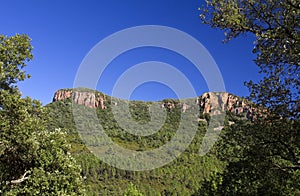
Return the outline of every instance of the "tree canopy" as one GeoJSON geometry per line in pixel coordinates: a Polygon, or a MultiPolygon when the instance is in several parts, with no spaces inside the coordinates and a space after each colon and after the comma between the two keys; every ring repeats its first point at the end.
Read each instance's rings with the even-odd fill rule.
{"type": "Polygon", "coordinates": [[[207,24],[214,28],[218,28],[224,30],[226,37],[225,42],[241,35],[249,35],[255,38],[253,51],[257,56],[255,61],[264,77],[260,82],[256,83],[250,81],[247,84],[251,91],[251,96],[257,103],[262,104],[271,108],[283,117],[287,117],[299,119],[300,107],[298,103],[300,91],[299,84],[299,79],[300,71],[299,66],[300,42],[299,31],[300,25],[299,21],[300,13],[300,5],[298,1],[294,0],[275,1],[271,0],[262,1],[256,0],[228,0],[224,1],[218,0],[207,1],[207,6],[202,8],[200,17],[203,23],[207,24]]]}
{"type": "Polygon", "coordinates": [[[213,180],[206,182],[206,187],[201,190],[205,193],[214,190],[216,194],[275,194],[288,195],[299,194],[300,190],[299,184],[300,166],[300,127],[299,118],[300,110],[299,97],[300,93],[299,80],[300,71],[299,64],[300,47],[299,42],[299,24],[300,5],[298,1],[292,0],[277,1],[269,0],[208,0],[206,6],[200,8],[202,22],[225,32],[225,42],[242,35],[248,36],[255,39],[253,52],[256,56],[255,63],[259,66],[262,79],[258,82],[250,81],[246,83],[250,91],[250,98],[260,106],[256,113],[256,118],[251,124],[236,120],[235,125],[224,131],[222,139],[217,148],[220,159],[227,160],[228,164],[223,174],[213,175],[213,180]],[[211,186],[218,183],[217,187],[211,186]]]}
{"type": "Polygon", "coordinates": [[[17,82],[22,81],[30,76],[23,71],[27,62],[32,59],[32,47],[30,42],[30,38],[26,35],[17,35],[9,37],[0,35],[0,135],[0,194],[11,195],[77,195],[83,193],[83,188],[80,173],[80,168],[68,152],[69,148],[65,138],[65,134],[58,129],[52,130],[46,130],[48,120],[47,109],[42,107],[41,103],[28,97],[22,98],[20,93],[16,85],[17,82]]]}

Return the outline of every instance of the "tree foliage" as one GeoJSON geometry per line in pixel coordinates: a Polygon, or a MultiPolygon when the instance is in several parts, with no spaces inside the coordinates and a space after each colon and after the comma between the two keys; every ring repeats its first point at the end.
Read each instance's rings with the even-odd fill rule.
{"type": "Polygon", "coordinates": [[[30,43],[30,38],[25,35],[18,35],[10,37],[5,36],[0,34],[0,77],[0,86],[2,90],[12,90],[14,86],[18,81],[22,81],[29,77],[30,77],[23,69],[26,65],[26,63],[33,58],[32,52],[32,47],[30,43]]]}
{"type": "Polygon", "coordinates": [[[300,94],[299,77],[300,73],[299,62],[300,47],[299,42],[299,24],[300,6],[299,1],[291,0],[278,1],[268,0],[263,1],[253,0],[207,0],[207,6],[200,9],[202,22],[211,26],[225,31],[225,42],[241,35],[249,35],[255,39],[253,52],[256,56],[255,62],[259,67],[263,77],[258,83],[251,81],[245,83],[250,88],[250,98],[260,106],[252,123],[238,121],[224,133],[222,141],[219,145],[219,158],[227,158],[228,165],[222,176],[222,182],[216,193],[222,194],[277,194],[286,195],[299,194],[300,152],[300,125],[299,121],[300,109],[299,99],[300,94]]]}
{"type": "Polygon", "coordinates": [[[29,77],[23,69],[26,65],[26,62],[32,59],[30,39],[25,35],[19,35],[8,37],[0,35],[0,40],[0,128],[0,194],[11,195],[74,195],[81,194],[83,190],[80,173],[80,168],[68,152],[69,147],[64,138],[66,134],[58,129],[48,130],[46,128],[48,120],[47,109],[43,107],[39,101],[28,98],[21,98],[21,94],[18,89],[16,83],[29,77]]]}
{"type": "Polygon", "coordinates": [[[255,61],[264,77],[260,82],[256,83],[250,81],[247,84],[251,91],[251,97],[258,103],[267,106],[282,116],[299,119],[300,110],[298,101],[300,92],[299,83],[300,68],[299,70],[300,38],[299,30],[300,26],[299,20],[300,14],[300,6],[298,1],[294,0],[275,1],[271,0],[260,1],[256,0],[228,0],[224,1],[218,0],[209,0],[206,7],[202,8],[200,17],[204,23],[209,25],[214,28],[218,28],[225,31],[226,41],[244,34],[254,36],[255,39],[253,52],[257,55],[255,61]]]}
{"type": "Polygon", "coordinates": [[[143,195],[137,188],[133,183],[130,183],[124,193],[124,196],[143,196],[143,195]]]}
{"type": "MultiPolygon", "coordinates": [[[[190,195],[196,192],[200,187],[202,180],[208,177],[211,171],[223,171],[224,164],[213,155],[205,156],[200,156],[199,153],[206,130],[207,123],[203,123],[204,119],[199,123],[198,130],[193,140],[187,149],[170,163],[162,167],[147,171],[128,171],[116,168],[112,165],[106,163],[88,151],[84,144],[89,143],[89,150],[95,151],[102,148],[98,145],[106,141],[100,135],[90,134],[90,127],[94,126],[91,121],[76,119],[81,123],[75,124],[83,127],[82,130],[88,130],[85,136],[85,142],[83,142],[77,132],[73,118],[72,102],[69,98],[65,100],[54,102],[45,107],[49,108],[51,119],[49,125],[51,127],[58,127],[64,130],[68,131],[68,140],[72,146],[71,151],[82,168],[82,174],[85,178],[87,194],[114,195],[118,195],[129,194],[127,189],[133,189],[130,184],[136,185],[139,191],[145,195],[174,195],[179,194],[186,195],[190,195]]],[[[176,133],[180,121],[181,109],[180,104],[175,104],[175,108],[170,109],[166,109],[167,113],[163,126],[159,124],[155,127],[161,127],[157,132],[148,136],[141,137],[129,133],[120,126],[116,121],[110,104],[108,102],[105,109],[98,108],[94,109],[84,106],[80,107],[85,114],[89,115],[96,111],[100,123],[108,137],[119,146],[136,151],[145,151],[157,148],[167,143],[176,133]]],[[[129,104],[130,114],[121,109],[119,111],[120,116],[130,115],[138,123],[143,123],[149,121],[149,111],[146,109],[150,102],[131,101],[118,99],[117,106],[122,108],[129,104]]],[[[179,103],[179,100],[173,100],[170,99],[161,101],[158,105],[169,102],[179,103]]],[[[191,115],[187,121],[191,121],[196,117],[191,115]]],[[[111,149],[107,148],[102,149],[109,153],[111,149]]],[[[189,100],[194,103],[197,98],[189,100]]],[[[107,100],[111,99],[107,94],[106,96],[107,100]]],[[[192,106],[186,99],[185,102],[192,106]]],[[[157,113],[153,113],[153,119],[157,113]]],[[[149,164],[146,160],[144,164],[149,164]]],[[[178,146],[182,145],[179,141],[178,146]]],[[[165,108],[159,108],[161,111],[165,108]]],[[[129,123],[125,121],[121,123],[129,123]]]]}
{"type": "Polygon", "coordinates": [[[278,122],[271,125],[255,123],[237,119],[229,119],[236,123],[225,129],[221,135],[221,139],[217,144],[215,148],[215,152],[220,160],[227,162],[227,166],[222,173],[212,174],[211,180],[205,182],[199,192],[203,195],[213,190],[215,195],[240,195],[242,194],[257,195],[261,194],[266,195],[299,195],[300,185],[299,177],[300,173],[298,164],[299,152],[299,144],[300,140],[298,127],[300,126],[299,122],[278,122]],[[212,186],[216,184],[219,186],[212,186]]]}

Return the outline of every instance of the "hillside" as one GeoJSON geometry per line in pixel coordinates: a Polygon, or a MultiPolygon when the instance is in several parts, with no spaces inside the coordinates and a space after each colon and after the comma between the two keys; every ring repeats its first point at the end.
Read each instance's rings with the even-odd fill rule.
{"type": "MultiPolygon", "coordinates": [[[[46,106],[49,110],[51,118],[49,124],[49,128],[60,128],[68,133],[68,140],[71,145],[72,153],[76,158],[77,162],[81,164],[82,170],[82,176],[84,176],[87,187],[87,191],[89,195],[121,195],[131,182],[137,186],[138,190],[147,195],[172,195],[179,192],[183,195],[190,195],[196,193],[204,180],[209,177],[212,172],[218,172],[222,171],[226,163],[219,160],[213,153],[209,153],[204,156],[200,156],[199,151],[202,147],[202,141],[206,136],[207,129],[209,126],[216,132],[220,132],[221,129],[226,129],[229,125],[234,124],[235,118],[243,119],[246,121],[255,118],[254,114],[255,110],[248,101],[228,93],[205,93],[201,96],[194,98],[182,100],[167,99],[156,102],[131,101],[116,99],[102,93],[87,89],[81,88],[79,89],[66,89],[58,90],[55,94],[52,102],[46,106]],[[184,130],[188,134],[192,124],[182,123],[183,117],[185,122],[194,122],[196,126],[196,131],[191,142],[183,153],[176,152],[179,156],[166,165],[151,170],[141,171],[133,171],[118,169],[97,158],[94,154],[89,151],[101,148],[104,154],[111,154],[112,148],[104,147],[105,142],[101,135],[91,134],[91,130],[100,125],[103,129],[108,137],[116,144],[124,148],[138,152],[142,152],[158,148],[166,144],[172,140],[180,126],[184,126],[184,130]],[[160,127],[158,131],[153,134],[143,136],[139,136],[126,132],[124,129],[128,115],[124,109],[127,104],[129,107],[130,116],[141,126],[150,122],[151,117],[155,119],[158,114],[162,111],[166,113],[165,119],[162,125],[154,124],[153,127],[160,127]],[[119,116],[124,117],[121,126],[115,118],[115,107],[122,108],[118,110],[119,116]],[[86,115],[91,115],[87,119],[75,116],[80,112],[86,115]],[[150,105],[157,105],[155,112],[149,112],[150,105]],[[97,116],[97,122],[91,117],[94,112],[97,116]],[[219,120],[225,113],[224,122],[219,120]],[[77,134],[80,128],[81,137],[77,134]],[[100,123],[95,126],[96,122],[100,123]]],[[[183,149],[182,143],[179,139],[176,144],[179,149],[183,149]]],[[[146,160],[140,160],[136,162],[148,160],[150,165],[153,159],[146,160]]],[[[136,169],[141,168],[138,163],[136,169]]]]}

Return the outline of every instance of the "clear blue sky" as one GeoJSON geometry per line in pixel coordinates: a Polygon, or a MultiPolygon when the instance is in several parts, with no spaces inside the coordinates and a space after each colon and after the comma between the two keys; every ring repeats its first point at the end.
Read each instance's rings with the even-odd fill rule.
{"type": "MultiPolygon", "coordinates": [[[[244,81],[259,79],[257,66],[251,61],[256,57],[251,53],[253,46],[253,39],[246,37],[239,38],[226,44],[221,44],[224,37],[223,32],[213,29],[200,23],[198,8],[205,3],[200,0],[112,0],[91,0],[87,1],[55,0],[42,1],[34,0],[2,0],[0,14],[1,20],[0,33],[7,35],[27,33],[32,39],[34,58],[27,66],[26,71],[33,77],[19,84],[20,89],[24,95],[41,100],[43,104],[51,103],[54,92],[61,88],[71,88],[78,68],[86,54],[91,50],[93,46],[106,37],[123,29],[141,25],[162,25],[176,28],[189,34],[195,38],[206,47],[218,65],[223,77],[227,91],[240,96],[248,95],[248,89],[243,85],[244,81]]],[[[142,48],[130,51],[115,59],[107,68],[99,81],[97,89],[107,94],[111,94],[112,88],[119,76],[131,66],[144,61],[161,61],[173,65],[184,73],[190,80],[199,96],[208,89],[201,75],[195,73],[193,66],[186,59],[178,57],[169,51],[152,48],[142,48]]],[[[147,83],[137,88],[132,95],[131,99],[150,100],[160,100],[164,98],[172,98],[177,97],[169,87],[156,83],[147,83]]]]}

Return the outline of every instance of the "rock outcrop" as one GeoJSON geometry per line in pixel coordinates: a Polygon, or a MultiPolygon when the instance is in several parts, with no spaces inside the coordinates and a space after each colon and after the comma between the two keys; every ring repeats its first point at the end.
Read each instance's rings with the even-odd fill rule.
{"type": "Polygon", "coordinates": [[[106,100],[106,96],[101,94],[97,92],[88,91],[72,89],[69,89],[65,90],[59,90],[55,93],[53,98],[53,102],[66,100],[67,99],[71,99],[74,103],[86,106],[92,108],[97,108],[106,109],[105,102],[106,100]]]}
{"type": "MultiPolygon", "coordinates": [[[[216,93],[208,92],[198,97],[196,101],[199,106],[200,110],[204,114],[215,115],[219,115],[224,112],[228,111],[237,114],[243,114],[249,119],[253,119],[255,110],[246,100],[228,93],[216,93]]],[[[107,109],[107,97],[103,94],[99,92],[86,89],[63,89],[58,91],[54,94],[53,102],[58,101],[62,101],[67,99],[71,99],[74,103],[86,106],[92,108],[96,108],[107,109]]],[[[182,112],[186,112],[191,106],[186,103],[181,103],[177,100],[167,99],[162,101],[161,108],[166,108],[168,111],[180,106],[182,112]]],[[[117,102],[112,102],[112,104],[117,105],[117,102]]]]}
{"type": "Polygon", "coordinates": [[[210,93],[205,93],[197,99],[197,103],[200,107],[203,115],[204,114],[217,115],[227,111],[237,114],[245,114],[248,119],[253,119],[254,113],[254,109],[247,100],[241,98],[225,92],[226,93],[214,93],[208,92],[210,93]]]}
{"type": "Polygon", "coordinates": [[[188,104],[184,103],[183,103],[182,107],[182,111],[184,114],[186,110],[189,109],[190,106],[188,104]]]}
{"type": "Polygon", "coordinates": [[[62,101],[71,97],[72,95],[73,90],[59,90],[57,91],[56,91],[53,98],[53,102],[58,101],[62,101]]]}
{"type": "Polygon", "coordinates": [[[162,103],[161,108],[164,108],[168,110],[169,111],[179,106],[180,106],[180,102],[178,100],[174,100],[171,99],[167,100],[163,100],[162,103]]]}

